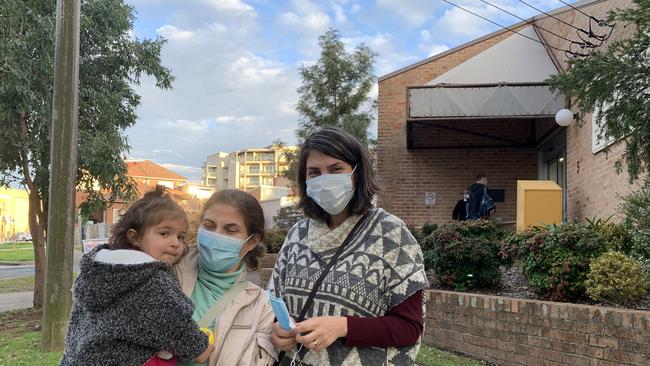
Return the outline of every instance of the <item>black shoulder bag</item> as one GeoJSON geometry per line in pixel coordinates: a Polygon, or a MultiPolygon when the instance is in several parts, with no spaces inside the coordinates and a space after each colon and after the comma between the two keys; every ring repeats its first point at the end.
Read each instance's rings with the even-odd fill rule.
{"type": "MultiPolygon", "coordinates": [[[[304,318],[312,304],[316,293],[323,281],[325,277],[333,266],[337,261],[345,247],[352,241],[360,228],[370,215],[370,209],[361,217],[347,236],[332,258],[327,264],[320,276],[315,283],[305,303],[299,316],[296,320],[296,322],[300,322],[304,320],[304,318]]],[[[279,366],[285,355],[285,350],[279,353],[277,361],[274,364],[274,366],[279,366]]]]}

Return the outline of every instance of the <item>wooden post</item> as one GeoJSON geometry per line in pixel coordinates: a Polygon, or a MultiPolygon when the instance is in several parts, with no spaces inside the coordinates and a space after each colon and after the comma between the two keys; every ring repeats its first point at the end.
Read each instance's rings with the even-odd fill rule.
{"type": "Polygon", "coordinates": [[[51,148],[51,167],[50,176],[48,222],[46,245],[45,298],[42,324],[41,349],[45,351],[61,351],[63,347],[72,300],[71,291],[72,285],[75,195],[75,185],[77,173],[78,97],[80,11],[80,0],[57,0],[56,16],[55,74],[54,79],[51,148]]]}

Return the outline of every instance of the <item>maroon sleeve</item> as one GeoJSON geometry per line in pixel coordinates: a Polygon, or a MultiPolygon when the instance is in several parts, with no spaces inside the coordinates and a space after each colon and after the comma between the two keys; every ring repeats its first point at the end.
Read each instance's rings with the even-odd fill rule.
{"type": "Polygon", "coordinates": [[[418,341],[423,329],[423,320],[422,305],[423,293],[421,289],[415,293],[398,305],[388,311],[385,316],[377,317],[355,317],[351,316],[347,317],[348,333],[345,341],[345,345],[351,347],[400,347],[414,345],[418,341]]]}

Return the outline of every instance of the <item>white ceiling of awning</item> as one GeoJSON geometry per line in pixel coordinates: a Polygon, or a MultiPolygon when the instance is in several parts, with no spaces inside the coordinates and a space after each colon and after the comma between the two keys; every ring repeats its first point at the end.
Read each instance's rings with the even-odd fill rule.
{"type": "MultiPolygon", "coordinates": [[[[565,108],[565,96],[554,94],[544,82],[552,75],[558,72],[545,47],[542,44],[513,33],[511,36],[469,59],[424,85],[429,87],[409,88],[409,118],[476,118],[519,117],[536,118],[553,116],[559,109],[565,108]]],[[[536,31],[530,26],[518,32],[539,41],[536,31]]]]}
{"type": "MultiPolygon", "coordinates": [[[[550,76],[558,72],[545,47],[540,43],[531,40],[517,34],[512,34],[511,36],[482,52],[427,83],[427,85],[446,84],[476,84],[497,83],[540,82],[546,80],[550,76]]],[[[539,41],[535,30],[530,26],[518,32],[539,41]]]]}

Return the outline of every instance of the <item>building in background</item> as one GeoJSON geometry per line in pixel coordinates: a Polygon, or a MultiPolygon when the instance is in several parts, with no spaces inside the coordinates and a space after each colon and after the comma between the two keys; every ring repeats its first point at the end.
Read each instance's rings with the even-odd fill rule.
{"type": "Polygon", "coordinates": [[[127,169],[127,175],[136,181],[139,187],[154,187],[157,185],[161,185],[173,190],[185,185],[189,182],[186,177],[180,175],[149,160],[142,160],[140,161],[126,161],[127,169]]]}
{"type": "Polygon", "coordinates": [[[275,178],[281,177],[283,172],[288,168],[288,163],[284,152],[297,150],[296,146],[284,146],[275,144],[264,148],[252,148],[229,153],[219,152],[208,156],[203,166],[202,185],[213,187],[217,190],[228,189],[239,189],[245,191],[251,191],[262,186],[273,186],[275,178]]]}
{"type": "Polygon", "coordinates": [[[228,171],[229,167],[229,154],[224,152],[218,152],[207,157],[202,169],[202,175],[201,184],[205,186],[213,187],[217,190],[227,189],[229,185],[228,184],[229,175],[228,171]]]}
{"type": "MultiPolygon", "coordinates": [[[[624,143],[600,141],[597,125],[591,115],[580,115],[582,121],[563,127],[555,123],[554,116],[558,110],[569,107],[568,101],[550,90],[546,79],[569,68],[567,55],[559,50],[569,49],[571,45],[563,39],[540,32],[540,27],[567,36],[576,33],[572,26],[582,29],[593,29],[592,19],[579,12],[586,13],[605,20],[610,9],[631,7],[631,0],[585,0],[573,4],[578,10],[567,6],[511,26],[519,35],[506,30],[500,30],[428,58],[379,78],[378,107],[378,173],[384,189],[379,193],[378,204],[411,225],[450,222],[454,205],[478,173],[487,173],[492,196],[498,201],[495,217],[506,223],[514,223],[516,216],[516,180],[552,180],[562,188],[564,219],[569,220],[596,217],[606,218],[615,214],[619,196],[624,195],[632,189],[626,173],[617,174],[615,163],[624,153],[624,143]],[[609,152],[603,150],[610,143],[609,152]]],[[[617,26],[608,40],[599,49],[604,50],[614,42],[632,34],[630,27],[617,26]]],[[[598,33],[609,32],[609,28],[593,30],[598,33]]]]}
{"type": "Polygon", "coordinates": [[[14,240],[19,236],[29,233],[28,216],[29,202],[28,193],[25,189],[5,188],[0,188],[0,242],[14,240]]]}
{"type": "MultiPolygon", "coordinates": [[[[203,200],[209,198],[215,190],[213,187],[207,187],[202,185],[189,183],[187,178],[149,160],[143,160],[141,161],[126,161],[127,169],[127,175],[134,180],[138,193],[138,197],[142,197],[148,191],[154,190],[157,185],[161,185],[169,189],[171,196],[178,202],[194,199],[203,200]]],[[[118,199],[110,206],[96,212],[90,219],[93,223],[100,223],[113,224],[119,221],[120,214],[131,204],[118,199]]],[[[78,206],[86,199],[86,195],[82,192],[77,192],[76,201],[78,206]]]]}

